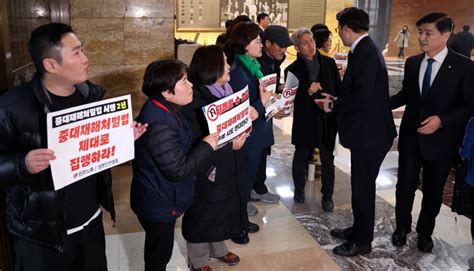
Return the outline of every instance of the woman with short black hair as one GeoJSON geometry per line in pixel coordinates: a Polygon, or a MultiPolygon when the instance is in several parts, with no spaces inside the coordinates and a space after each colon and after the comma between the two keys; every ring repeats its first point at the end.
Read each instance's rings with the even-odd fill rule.
{"type": "Polygon", "coordinates": [[[131,206],[138,218],[145,231],[145,270],[164,270],[171,257],[173,247],[175,222],[192,204],[194,200],[194,185],[200,162],[211,156],[217,145],[217,134],[207,135],[199,142],[192,147],[189,129],[180,112],[182,107],[192,102],[193,96],[192,84],[187,80],[186,65],[179,61],[170,59],[153,62],[146,68],[142,90],[149,99],[145,102],[137,119],[149,124],[147,132],[135,142],[135,158],[133,162],[133,178],[131,188],[131,206]]]}

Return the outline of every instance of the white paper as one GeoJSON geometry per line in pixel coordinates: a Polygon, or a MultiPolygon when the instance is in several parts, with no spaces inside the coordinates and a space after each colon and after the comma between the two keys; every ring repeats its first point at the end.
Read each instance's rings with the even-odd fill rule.
{"type": "MultiPolygon", "coordinates": [[[[266,91],[275,94],[277,81],[277,75],[278,74],[274,73],[266,76],[258,80],[261,87],[265,88],[266,91]]],[[[268,120],[274,116],[279,110],[278,105],[279,107],[278,99],[274,96],[272,95],[269,100],[267,104],[265,106],[265,116],[266,120],[268,120]]]]}
{"type": "Polygon", "coordinates": [[[54,151],[56,158],[50,162],[55,191],[99,172],[130,160],[134,159],[134,136],[132,124],[133,120],[130,95],[123,96],[83,105],[47,114],[48,148],[54,151]]]}
{"type": "Polygon", "coordinates": [[[299,87],[299,81],[297,77],[292,73],[288,71],[286,78],[284,89],[282,93],[282,96],[280,100],[280,103],[282,103],[282,107],[285,109],[284,113],[284,117],[290,116],[293,110],[294,102],[294,101],[298,87],[299,87]]]}
{"type": "Polygon", "coordinates": [[[202,107],[202,109],[206,118],[210,134],[218,132],[219,133],[218,148],[221,147],[244,132],[248,134],[252,128],[252,122],[249,113],[250,105],[249,100],[248,85],[245,88],[235,93],[210,104],[202,107]]]}

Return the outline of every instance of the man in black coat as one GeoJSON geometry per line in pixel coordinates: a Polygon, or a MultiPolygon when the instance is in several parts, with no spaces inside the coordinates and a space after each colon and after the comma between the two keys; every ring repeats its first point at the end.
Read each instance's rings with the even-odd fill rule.
{"type": "Polygon", "coordinates": [[[353,226],[345,229],[336,229],[331,231],[331,235],[346,240],[345,243],[334,248],[334,253],[343,256],[354,256],[371,252],[371,243],[373,236],[375,205],[375,182],[383,159],[391,147],[396,136],[396,131],[390,107],[387,69],[383,58],[376,45],[367,33],[369,26],[369,18],[367,13],[363,10],[352,7],[343,10],[337,14],[339,36],[345,45],[350,47],[348,65],[343,80],[341,89],[337,98],[323,93],[326,98],[315,101],[327,112],[336,111],[337,124],[341,144],[351,150],[351,175],[352,205],[354,220],[353,226]]]}
{"type": "Polygon", "coordinates": [[[431,238],[435,225],[435,219],[439,212],[442,202],[443,189],[450,169],[451,162],[461,145],[464,129],[468,119],[474,113],[474,70],[472,61],[449,50],[446,45],[454,21],[444,13],[431,13],[417,21],[419,43],[423,52],[406,60],[402,90],[391,98],[392,109],[406,104],[400,130],[398,180],[396,190],[396,220],[397,226],[392,238],[392,243],[396,246],[403,246],[406,242],[406,235],[411,231],[412,219],[411,214],[416,190],[420,182],[420,172],[423,167],[422,182],[423,197],[421,209],[416,228],[418,235],[418,249],[423,252],[430,252],[434,246],[431,238]]]}
{"type": "MultiPolygon", "coordinates": [[[[46,113],[101,100],[105,92],[102,88],[87,81],[89,66],[88,60],[83,51],[82,44],[68,25],[57,23],[51,23],[39,27],[33,31],[28,45],[31,57],[37,71],[32,80],[8,91],[0,97],[0,185],[5,186],[6,204],[5,203],[7,228],[14,238],[17,270],[36,270],[107,270],[104,233],[101,207],[108,211],[115,220],[110,170],[100,172],[58,190],[54,190],[50,162],[56,158],[53,150],[47,148],[46,113]]],[[[136,138],[143,133],[142,129],[135,133],[136,138]]]]}
{"type": "Polygon", "coordinates": [[[320,54],[316,47],[312,32],[306,28],[301,28],[294,31],[291,37],[297,52],[297,58],[285,71],[285,78],[289,71],[298,78],[299,84],[294,103],[294,108],[292,132],[292,144],[296,146],[292,166],[292,175],[295,187],[294,196],[294,201],[300,203],[305,201],[304,189],[305,185],[305,171],[315,148],[319,148],[322,168],[321,173],[322,186],[321,191],[323,195],[322,200],[323,211],[332,212],[334,205],[332,199],[334,187],[334,149],[336,133],[336,121],[334,113],[327,114],[314,103],[314,99],[321,97],[319,91],[336,96],[341,82],[334,59],[320,54]]]}

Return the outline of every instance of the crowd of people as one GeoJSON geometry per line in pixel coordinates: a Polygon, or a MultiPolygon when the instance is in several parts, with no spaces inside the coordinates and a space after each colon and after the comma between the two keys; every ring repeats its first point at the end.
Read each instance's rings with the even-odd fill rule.
{"type": "MultiPolygon", "coordinates": [[[[387,68],[383,56],[369,35],[369,16],[365,11],[352,7],[339,11],[337,32],[345,46],[349,47],[348,64],[342,76],[330,54],[332,32],[323,24],[297,29],[290,35],[287,28],[279,25],[257,24],[245,15],[237,16],[216,45],[203,46],[196,50],[189,67],[175,59],[158,60],[148,64],[143,79],[142,92],[148,97],[133,125],[135,144],[130,204],[145,231],[144,258],[146,270],[165,270],[172,253],[176,219],[183,216],[182,233],[187,243],[188,262],[192,270],[211,270],[208,258],[214,258],[228,265],[237,265],[241,258],[226,247],[225,240],[245,245],[251,241],[248,233],[259,232],[259,226],[248,219],[259,211],[251,202],[277,203],[281,198],[266,187],[266,165],[274,140],[272,119],[266,120],[266,104],[283,90],[283,82],[290,72],[300,81],[294,101],[291,142],[295,147],[292,165],[295,203],[305,203],[305,173],[314,149],[318,147],[321,161],[321,204],[324,212],[332,212],[335,177],[334,154],[337,132],[342,145],[351,151],[351,197],[353,220],[349,227],[331,230],[331,235],[344,241],[333,250],[336,255],[351,257],[371,252],[374,229],[376,179],[381,165],[397,134],[391,110],[405,105],[405,111],[400,128],[398,182],[396,188],[396,229],[391,237],[394,246],[404,246],[412,227],[411,211],[421,172],[423,200],[416,228],[419,251],[430,252],[433,248],[432,234],[442,202],[442,194],[452,161],[461,144],[466,123],[474,113],[474,65],[471,60],[449,50],[446,45],[452,30],[453,20],[446,13],[431,13],[416,21],[421,53],[406,59],[402,90],[390,98],[387,68]],[[218,147],[218,133],[210,133],[202,107],[230,95],[248,86],[249,104],[248,113],[253,127],[249,134],[242,133],[226,145],[218,147]],[[282,64],[289,46],[296,48],[297,58],[283,72],[285,78],[280,78],[282,64]],[[273,73],[277,75],[276,93],[270,93],[258,80],[273,73]]],[[[6,191],[6,224],[14,239],[15,257],[18,270],[107,270],[101,206],[115,219],[110,170],[103,171],[59,190],[53,190],[50,162],[56,158],[47,144],[46,113],[101,100],[105,90],[88,81],[89,64],[80,41],[69,25],[51,22],[34,30],[29,41],[29,51],[37,71],[32,80],[0,96],[0,183],[6,191]]],[[[283,110],[274,115],[275,119],[283,118],[283,110]]],[[[403,56],[404,40],[399,55],[403,56]]],[[[267,19],[262,15],[259,22],[267,19]]]]}

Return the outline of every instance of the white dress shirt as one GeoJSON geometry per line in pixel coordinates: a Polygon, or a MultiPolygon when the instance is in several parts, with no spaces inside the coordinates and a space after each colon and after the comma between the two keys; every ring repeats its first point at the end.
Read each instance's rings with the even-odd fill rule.
{"type": "MultiPolygon", "coordinates": [[[[432,64],[432,70],[430,80],[430,87],[434,80],[440,68],[448,53],[448,49],[446,46],[443,50],[433,57],[431,57],[435,60],[432,64]]],[[[419,84],[420,94],[421,94],[424,75],[427,68],[428,63],[427,59],[431,58],[425,54],[420,66],[419,77],[419,84]]]]}
{"type": "Polygon", "coordinates": [[[367,32],[366,34],[363,35],[358,38],[352,43],[350,51],[353,53],[357,45],[364,37],[368,36],[367,32]]]}

